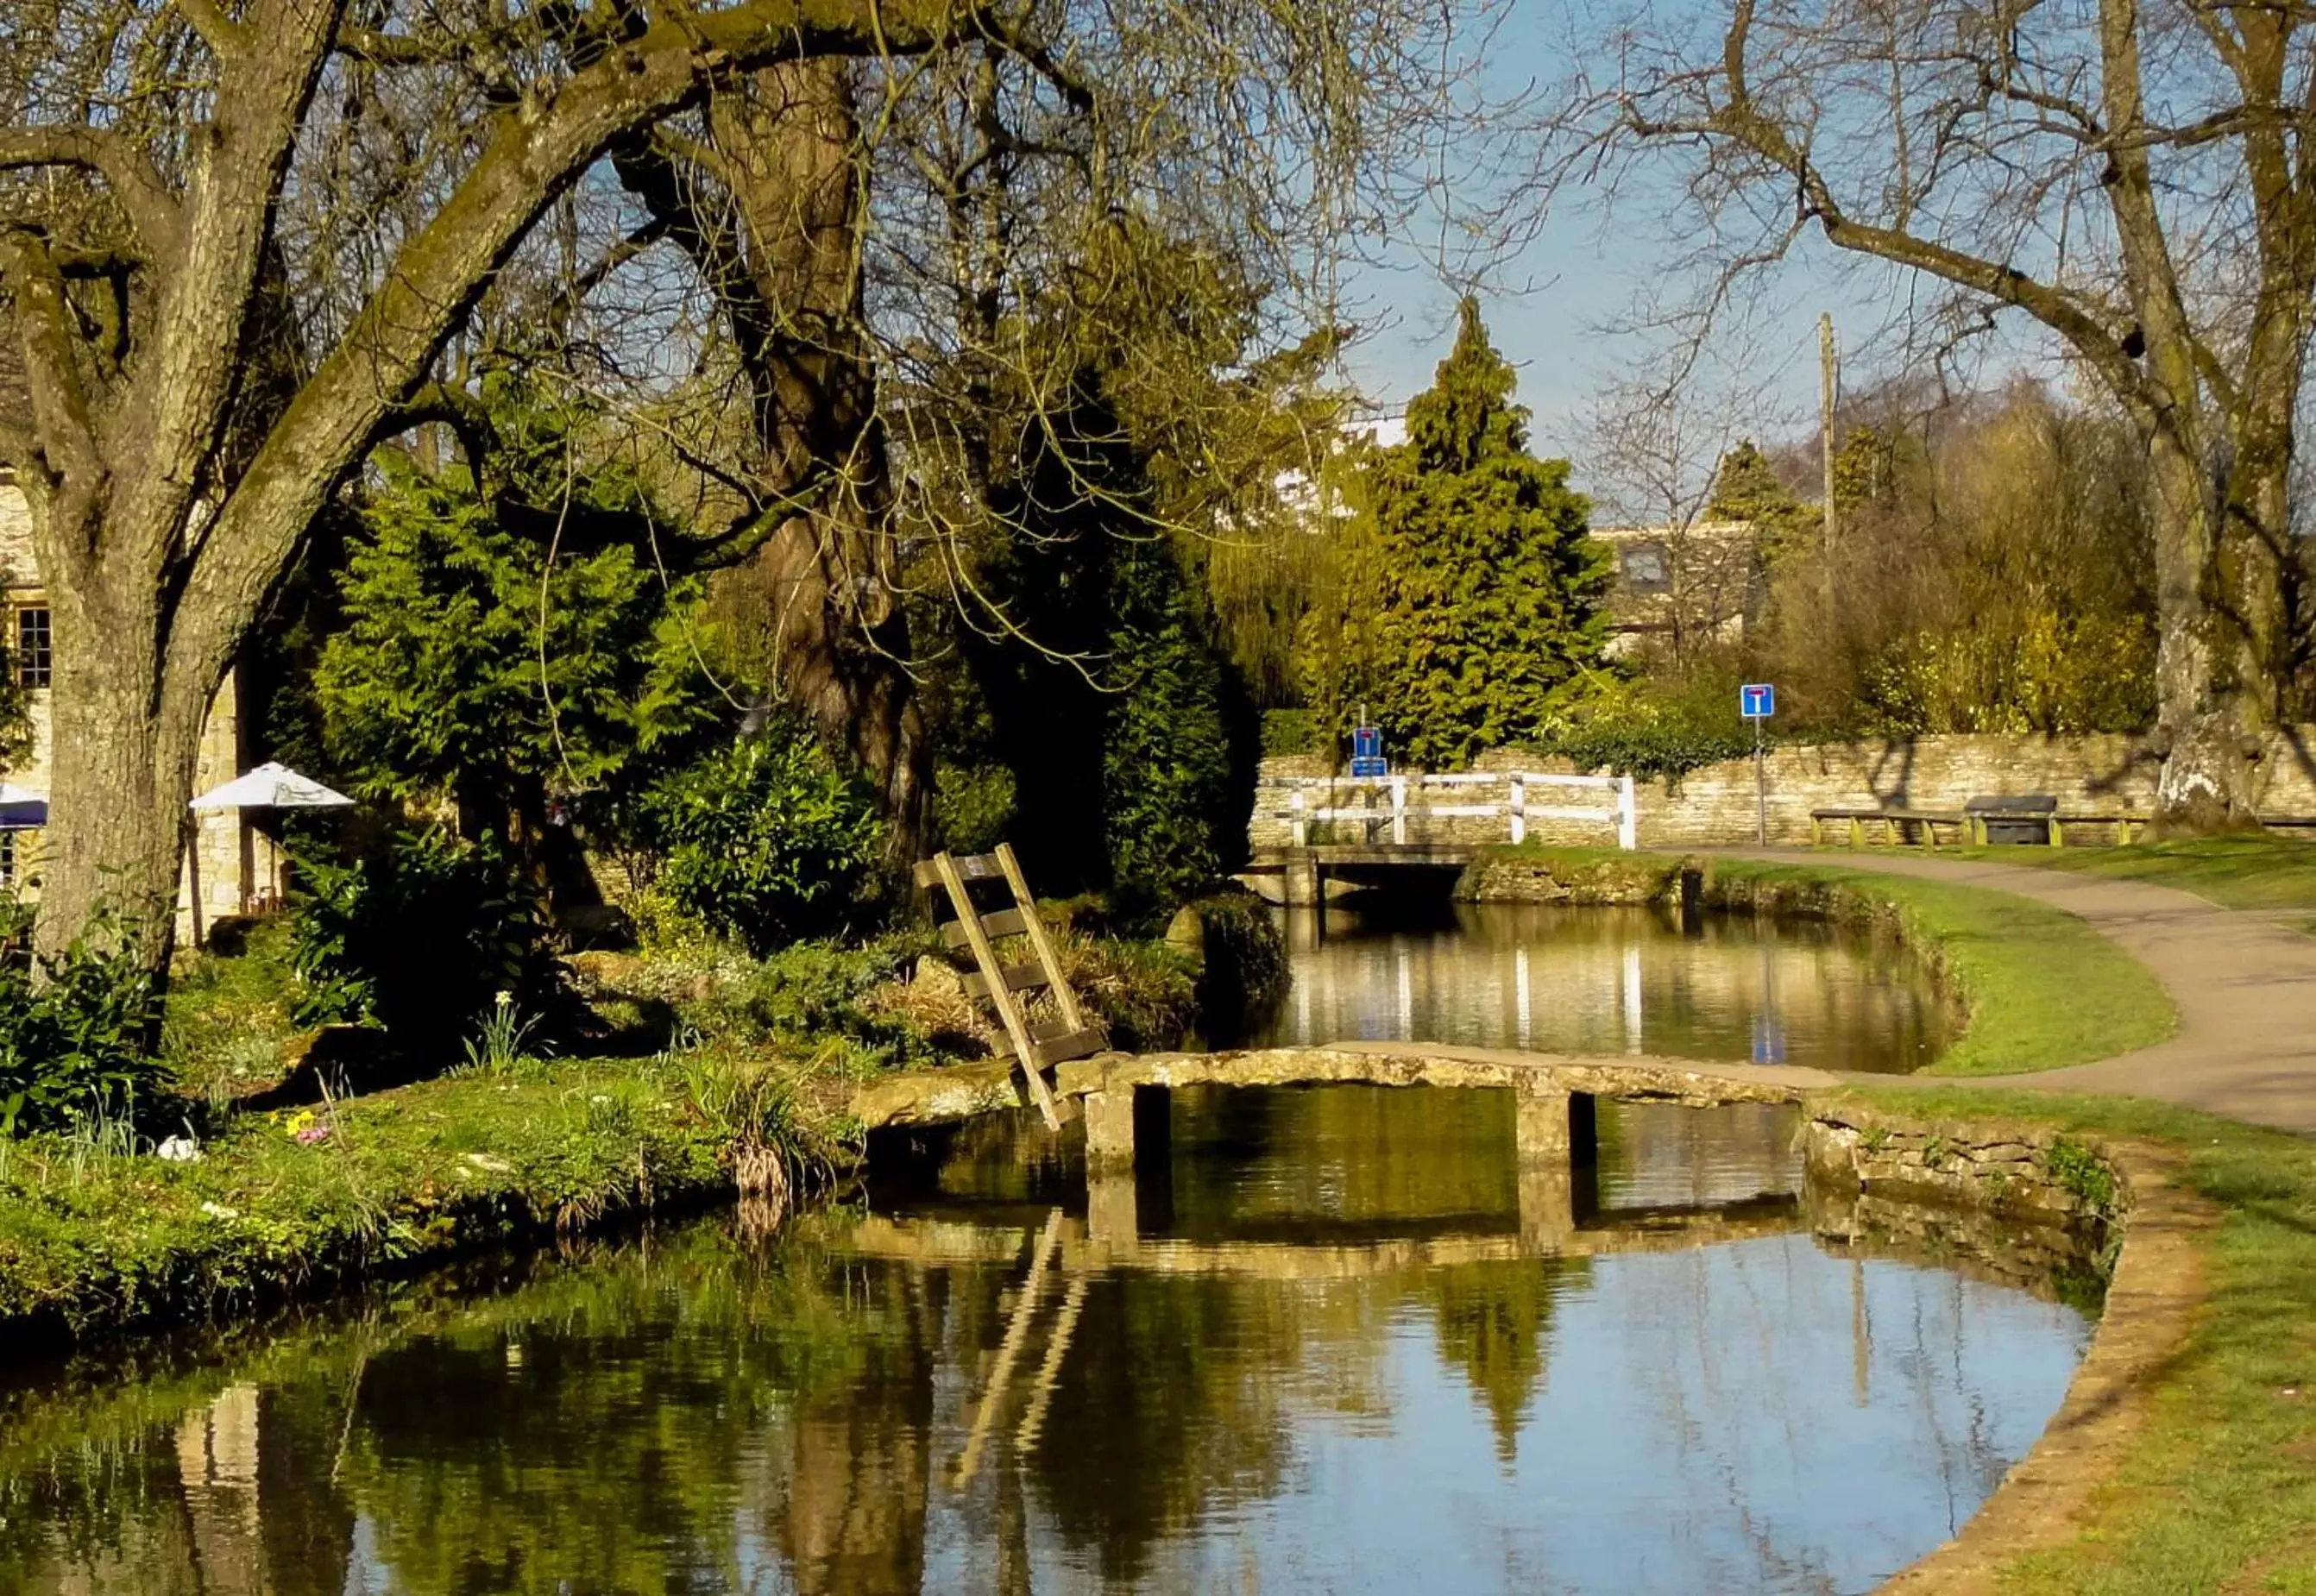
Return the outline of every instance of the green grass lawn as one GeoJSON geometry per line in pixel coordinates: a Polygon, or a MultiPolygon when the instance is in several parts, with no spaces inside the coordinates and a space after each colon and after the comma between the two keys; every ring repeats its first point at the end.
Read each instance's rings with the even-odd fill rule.
{"type": "Polygon", "coordinates": [[[2226,908],[2270,913],[2306,912],[2303,928],[2316,928],[2316,843],[2277,837],[2249,837],[2133,845],[2121,847],[1981,848],[1967,850],[1967,856],[2128,880],[2141,880],[2191,892],[2226,908]]]}
{"type": "Polygon", "coordinates": [[[2190,1185],[2221,1208],[2224,1218],[2209,1245],[2209,1309],[2179,1355],[2153,1377],[2150,1418],[2122,1471],[2098,1491],[2085,1533],[2061,1548],[2018,1558],[2006,1572],[2000,1589],[2038,1596],[2197,1596],[2201,1593],[2316,1592],[2316,1141],[2165,1106],[2112,1098],[2057,1097],[1970,1088],[1882,1090],[1859,1094],[1900,1113],[2040,1123],[2068,1131],[2127,1135],[2171,1143],[2187,1151],[2190,1185]]]}

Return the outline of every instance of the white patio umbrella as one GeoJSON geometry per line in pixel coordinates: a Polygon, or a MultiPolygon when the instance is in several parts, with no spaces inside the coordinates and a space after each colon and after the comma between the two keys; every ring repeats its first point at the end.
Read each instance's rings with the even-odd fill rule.
{"type": "Polygon", "coordinates": [[[351,806],[354,801],[277,762],[268,762],[192,800],[189,806],[197,811],[244,808],[316,809],[351,806]]]}
{"type": "MultiPolygon", "coordinates": [[[[351,807],[355,801],[277,762],[267,762],[190,801],[189,807],[197,811],[257,809],[310,810],[351,807]]],[[[194,946],[199,947],[202,942],[199,841],[188,852],[194,946]]]]}

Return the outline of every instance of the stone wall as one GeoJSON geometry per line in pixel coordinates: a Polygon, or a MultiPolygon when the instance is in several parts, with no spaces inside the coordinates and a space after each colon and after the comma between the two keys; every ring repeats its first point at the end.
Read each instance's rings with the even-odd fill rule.
{"type": "MultiPolygon", "coordinates": [[[[2131,737],[2118,734],[2066,738],[1985,733],[1885,739],[1772,749],[1766,759],[1768,837],[1773,843],[1806,843],[1813,809],[1902,807],[1958,812],[1972,796],[2050,793],[2065,810],[2094,813],[2145,812],[2152,806],[2157,766],[2131,737]]],[[[1673,785],[1660,781],[1637,784],[1638,837],[1643,847],[1715,846],[1752,841],[1757,821],[1753,761],[1741,758],[1699,767],[1673,785]]],[[[2256,770],[2262,812],[2278,817],[2316,817],[2316,727],[2296,727],[2279,733],[2256,770]]],[[[1507,841],[1504,821],[1455,820],[1411,827],[1411,840],[1507,841]]],[[[1531,840],[1613,847],[1613,829],[1603,823],[1538,820],[1528,825],[1531,840]]],[[[1287,840],[1280,787],[1260,790],[1252,834],[1256,846],[1275,846],[1287,840]]],[[[1516,770],[1567,772],[1568,764],[1505,749],[1482,756],[1474,769],[1501,775],[1516,770]]],[[[1503,802],[1507,785],[1499,782],[1483,788],[1457,788],[1455,802],[1503,802]]],[[[1532,786],[1527,798],[1531,808],[1571,800],[1532,786]]],[[[1265,762],[1266,781],[1306,774],[1304,769],[1265,762]]],[[[2102,826],[2080,831],[2079,840],[2107,842],[2113,833],[2102,826]]],[[[1363,802],[1345,783],[1338,805],[1363,802]]],[[[1588,794],[1575,801],[1588,805],[1607,796],[1588,794]]]]}
{"type": "Polygon", "coordinates": [[[2044,1130],[1993,1129],[1912,1121],[1877,1111],[1848,1112],[1820,1106],[1804,1123],[1801,1143],[1810,1180],[1883,1197],[1926,1200],[1973,1209],[2029,1216],[2045,1222],[2115,1218],[2126,1197],[2123,1184],[2098,1149],[2044,1130]]]}

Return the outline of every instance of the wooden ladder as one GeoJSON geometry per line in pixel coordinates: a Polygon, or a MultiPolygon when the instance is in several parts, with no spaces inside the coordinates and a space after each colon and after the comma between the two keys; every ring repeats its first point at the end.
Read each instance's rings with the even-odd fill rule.
{"type": "Polygon", "coordinates": [[[1002,844],[990,855],[954,856],[945,851],[916,865],[913,879],[920,889],[943,888],[954,918],[940,926],[947,949],[970,948],[978,971],[962,977],[966,995],[985,999],[995,1011],[1047,1126],[1058,1129],[1062,1120],[1044,1071],[1061,1062],[1104,1051],[1109,1042],[1103,1029],[1089,1024],[1060,967],[1054,944],[1009,844],[1002,844]],[[1010,888],[1013,906],[984,913],[973,899],[974,888],[1002,882],[1010,888]],[[1024,1010],[1025,998],[1041,989],[1050,992],[1059,1017],[1032,1024],[1024,1010]],[[999,938],[1025,937],[1031,958],[1002,962],[993,946],[999,938]]]}

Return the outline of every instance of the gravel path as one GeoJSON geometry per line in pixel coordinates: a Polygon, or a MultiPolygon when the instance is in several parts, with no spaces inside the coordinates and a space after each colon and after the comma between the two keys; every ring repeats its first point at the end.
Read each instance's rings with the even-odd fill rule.
{"type": "MultiPolygon", "coordinates": [[[[2138,1095],[2303,1134],[2316,1134],[2316,939],[2263,916],[2224,909],[2187,892],[2145,883],[1986,862],[1876,856],[1854,861],[1860,871],[1924,877],[2013,893],[2076,914],[2146,963],[2180,1011],[2178,1034],[2158,1045],[2094,1063],[2020,1076],[1917,1078],[1931,1083],[2138,1095]]],[[[1820,865],[1851,863],[1822,852],[1745,850],[1737,856],[1820,865]]]]}

